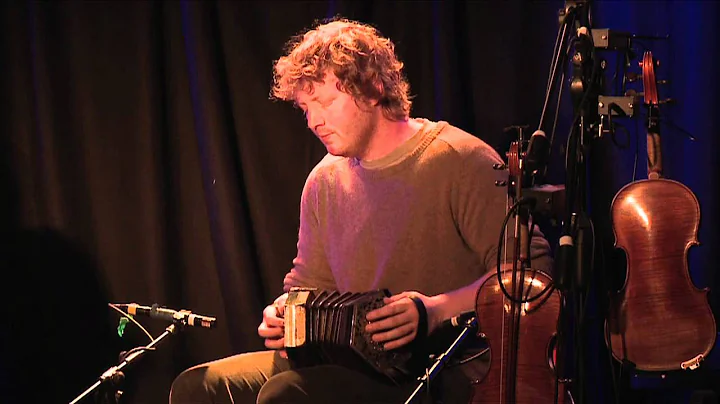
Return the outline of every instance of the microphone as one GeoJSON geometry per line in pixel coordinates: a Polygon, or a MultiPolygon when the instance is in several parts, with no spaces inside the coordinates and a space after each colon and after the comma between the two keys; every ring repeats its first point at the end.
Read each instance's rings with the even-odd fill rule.
{"type": "Polygon", "coordinates": [[[172,322],[179,322],[185,325],[189,325],[194,327],[213,328],[216,322],[216,318],[195,314],[187,310],[182,310],[178,311],[166,308],[162,308],[155,304],[151,307],[139,305],[135,303],[125,304],[118,306],[125,306],[128,314],[139,316],[147,316],[154,318],[172,322]]]}
{"type": "Polygon", "coordinates": [[[443,321],[443,326],[459,327],[463,327],[471,320],[476,317],[475,311],[467,311],[469,312],[464,312],[447,320],[443,321]]]}
{"type": "Polygon", "coordinates": [[[530,138],[525,156],[524,164],[527,170],[530,174],[535,175],[544,168],[548,161],[550,150],[550,143],[544,131],[539,129],[534,132],[530,138]]]}

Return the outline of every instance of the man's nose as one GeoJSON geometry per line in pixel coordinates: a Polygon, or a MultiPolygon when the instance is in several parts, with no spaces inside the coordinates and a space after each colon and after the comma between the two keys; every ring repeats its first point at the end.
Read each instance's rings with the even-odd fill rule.
{"type": "Polygon", "coordinates": [[[324,124],[324,120],[321,114],[316,111],[312,111],[308,110],[307,113],[307,121],[308,127],[312,130],[316,132],[318,127],[323,125],[324,124]]]}

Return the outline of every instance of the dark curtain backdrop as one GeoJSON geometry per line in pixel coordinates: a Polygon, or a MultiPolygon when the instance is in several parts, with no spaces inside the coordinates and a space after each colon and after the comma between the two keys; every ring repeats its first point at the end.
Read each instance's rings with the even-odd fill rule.
{"type": "MultiPolygon", "coordinates": [[[[117,360],[118,353],[150,341],[132,325],[121,338],[116,331],[119,317],[106,303],[157,304],[218,317],[217,330],[186,329],[126,371],[124,402],[165,403],[172,378],[189,365],[264,346],[256,333],[263,307],[280,293],[282,280],[295,254],[300,193],[307,174],[325,151],[305,126],[301,114],[287,104],[270,101],[271,68],[288,38],[319,19],[337,14],[371,23],[395,41],[414,93],[413,115],[449,121],[485,140],[504,154],[511,137],[501,129],[516,124],[538,125],[562,1],[522,2],[238,1],[226,2],[13,1],[0,4],[0,122],[2,254],[2,303],[0,403],[64,403],[78,395],[117,360]]],[[[668,116],[699,139],[692,143],[670,129],[665,137],[667,175],[685,183],[698,195],[703,215],[699,237],[702,244],[691,251],[691,273],[698,286],[718,288],[712,255],[717,239],[717,123],[717,23],[719,15],[717,2],[597,2],[594,6],[595,25],[647,35],[672,35],[670,40],[644,42],[664,60],[659,75],[671,80],[662,90],[678,102],[666,108],[668,116]]],[[[629,148],[622,149],[602,140],[592,163],[598,183],[593,184],[594,215],[605,220],[611,195],[632,179],[635,139],[631,126],[629,148]]],[[[554,183],[564,182],[562,150],[572,110],[568,104],[562,108],[551,171],[554,183]]],[[[596,344],[597,399],[603,399],[607,385],[607,354],[596,344]]],[[[625,268],[611,259],[599,272],[616,278],[625,268]]],[[[613,245],[607,221],[598,224],[600,240],[613,245]]],[[[155,337],[167,324],[140,318],[155,337]]],[[[637,176],[645,174],[642,153],[637,176]]],[[[638,144],[644,152],[642,132],[638,144]]]]}

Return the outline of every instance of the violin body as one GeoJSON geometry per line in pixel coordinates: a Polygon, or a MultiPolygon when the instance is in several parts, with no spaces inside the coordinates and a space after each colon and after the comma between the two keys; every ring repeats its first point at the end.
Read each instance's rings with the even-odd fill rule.
{"type": "Polygon", "coordinates": [[[627,260],[626,280],[618,295],[613,298],[606,327],[613,356],[618,360],[628,360],[639,370],[654,371],[667,371],[695,367],[712,350],[716,337],[716,323],[707,299],[707,289],[699,290],[693,284],[689,274],[687,256],[689,248],[698,243],[697,235],[700,218],[700,208],[696,196],[682,183],[662,178],[636,181],[625,186],[616,195],[610,207],[616,241],[615,246],[624,250],[627,260]]]}
{"type": "Polygon", "coordinates": [[[627,259],[626,280],[619,293],[611,298],[606,327],[606,342],[610,345],[613,356],[620,361],[627,361],[638,371],[667,371],[697,368],[713,347],[716,339],[716,324],[707,297],[708,290],[696,288],[690,277],[687,259],[688,248],[698,244],[697,236],[700,219],[700,208],[697,198],[689,188],[679,182],[663,178],[658,95],[654,70],[656,63],[650,51],[646,51],[642,60],[644,99],[648,109],[647,130],[648,179],[633,182],[622,188],[615,196],[611,205],[611,218],[616,241],[615,246],[624,250],[627,259]]]}
{"type": "MultiPolygon", "coordinates": [[[[552,282],[550,276],[540,271],[530,269],[526,269],[522,283],[523,296],[540,297],[525,303],[512,303],[505,297],[498,284],[498,277],[495,271],[486,275],[477,293],[476,306],[479,333],[479,337],[485,339],[490,349],[490,367],[485,377],[474,384],[471,403],[483,403],[550,404],[555,403],[556,385],[556,377],[554,369],[554,342],[560,310],[560,296],[557,290],[549,286],[552,282]],[[516,351],[512,346],[513,334],[517,337],[516,351]],[[520,318],[519,322],[513,320],[513,309],[520,318]]],[[[503,285],[510,291],[512,280],[512,270],[501,271],[503,285]]],[[[564,389],[562,384],[557,386],[558,403],[563,403],[564,389]]]]}

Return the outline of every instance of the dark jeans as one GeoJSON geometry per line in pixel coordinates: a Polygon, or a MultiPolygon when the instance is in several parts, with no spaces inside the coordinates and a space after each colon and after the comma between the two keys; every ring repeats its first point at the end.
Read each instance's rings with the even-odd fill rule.
{"type": "MultiPolygon", "coordinates": [[[[274,351],[261,351],[238,355],[195,366],[181,373],[173,383],[170,395],[170,404],[221,404],[254,403],[404,403],[416,387],[418,382],[413,381],[401,386],[395,386],[364,374],[343,367],[327,365],[291,370],[289,362],[274,351]]],[[[433,387],[440,386],[442,391],[448,392],[442,400],[435,398],[435,402],[459,403],[467,401],[470,382],[457,367],[443,372],[433,387]]]]}

